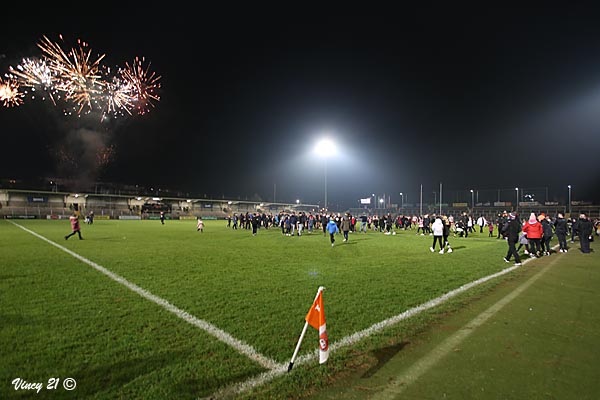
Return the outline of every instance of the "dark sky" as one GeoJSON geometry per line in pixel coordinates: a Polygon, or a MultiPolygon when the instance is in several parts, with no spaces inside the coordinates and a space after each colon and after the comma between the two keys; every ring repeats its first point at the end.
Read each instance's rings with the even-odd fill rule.
{"type": "Polygon", "coordinates": [[[121,65],[139,55],[151,61],[151,69],[162,75],[161,99],[150,114],[101,123],[97,119],[66,117],[48,102],[30,101],[17,109],[0,108],[3,153],[0,162],[0,178],[52,176],[68,173],[58,167],[53,151],[58,148],[86,152],[71,135],[83,129],[101,132],[103,143],[115,146],[115,160],[99,170],[83,171],[90,179],[176,189],[207,196],[273,199],[275,184],[277,201],[301,200],[307,203],[324,203],[324,162],[312,153],[316,141],[326,132],[337,144],[338,155],[327,163],[329,203],[348,207],[372,193],[392,195],[392,202],[400,203],[399,192],[408,193],[413,203],[422,183],[430,197],[441,181],[448,193],[513,188],[549,187],[549,200],[566,200],[568,183],[572,185],[574,198],[600,200],[600,14],[597,9],[455,8],[343,9],[293,9],[297,6],[279,9],[212,9],[208,8],[167,10],[148,6],[134,11],[102,9],[94,12],[77,8],[58,14],[19,17],[0,26],[0,68],[4,72],[23,57],[42,55],[35,45],[44,34],[55,41],[60,33],[71,44],[78,38],[87,41],[95,52],[106,54],[105,64],[121,65]]]}

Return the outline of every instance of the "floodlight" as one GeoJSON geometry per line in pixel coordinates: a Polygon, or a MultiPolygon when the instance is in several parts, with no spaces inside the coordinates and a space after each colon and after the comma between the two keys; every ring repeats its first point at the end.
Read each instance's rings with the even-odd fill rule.
{"type": "Polygon", "coordinates": [[[315,151],[319,156],[324,157],[329,157],[336,154],[336,148],[334,142],[329,139],[325,138],[323,139],[322,139],[316,144],[315,151]]]}

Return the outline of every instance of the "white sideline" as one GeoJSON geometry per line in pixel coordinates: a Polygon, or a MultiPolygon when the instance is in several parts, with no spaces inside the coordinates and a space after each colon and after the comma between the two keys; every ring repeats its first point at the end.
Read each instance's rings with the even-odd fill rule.
{"type": "MultiPolygon", "coordinates": [[[[423,311],[433,308],[458,295],[474,287],[501,276],[510,273],[521,266],[514,265],[498,272],[463,285],[441,296],[403,312],[397,315],[377,323],[370,327],[345,337],[338,341],[330,345],[330,351],[334,352],[338,349],[355,344],[359,341],[379,332],[388,327],[418,314],[423,311]]],[[[233,384],[218,391],[205,399],[219,399],[232,398],[236,395],[264,384],[286,373],[286,362],[277,367],[256,377],[251,378],[246,381],[233,384]]],[[[314,352],[301,356],[296,359],[295,365],[299,365],[318,360],[319,354],[318,348],[314,352]]],[[[535,259],[529,257],[521,261],[523,265],[535,259]]],[[[558,245],[552,248],[556,249],[558,245]]]]}
{"type": "Polygon", "coordinates": [[[116,282],[118,282],[137,294],[169,311],[185,321],[203,330],[217,339],[227,344],[248,357],[258,363],[263,367],[272,370],[281,367],[277,362],[259,353],[251,346],[233,337],[228,333],[205,321],[194,316],[170,303],[166,300],[151,293],[100,265],[50,240],[43,236],[20,225],[12,221],[8,221],[14,225],[63,251],[97,270],[116,282]]]}
{"type": "MultiPolygon", "coordinates": [[[[384,390],[375,394],[370,398],[373,400],[384,400],[397,398],[408,386],[416,381],[431,368],[443,358],[450,353],[462,342],[479,327],[528,288],[546,272],[548,268],[542,269],[524,283],[498,301],[473,319],[451,336],[449,337],[401,374],[393,379],[385,386],[384,390]]],[[[550,266],[554,264],[557,259],[555,257],[550,266]]]]}

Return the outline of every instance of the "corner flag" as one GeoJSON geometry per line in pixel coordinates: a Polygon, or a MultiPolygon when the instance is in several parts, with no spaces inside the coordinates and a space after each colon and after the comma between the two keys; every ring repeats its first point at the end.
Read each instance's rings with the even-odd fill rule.
{"type": "Polygon", "coordinates": [[[326,322],[324,308],[323,306],[322,289],[318,291],[317,297],[306,316],[305,319],[308,324],[319,331],[319,361],[321,365],[326,362],[329,354],[328,339],[326,328],[326,322]]]}
{"type": "Polygon", "coordinates": [[[305,318],[305,323],[301,334],[298,341],[293,355],[288,367],[288,373],[292,369],[301,344],[307,329],[308,325],[310,325],[319,331],[319,360],[321,365],[326,362],[329,354],[328,337],[326,330],[326,326],[322,295],[324,287],[320,286],[314,301],[305,318]]]}

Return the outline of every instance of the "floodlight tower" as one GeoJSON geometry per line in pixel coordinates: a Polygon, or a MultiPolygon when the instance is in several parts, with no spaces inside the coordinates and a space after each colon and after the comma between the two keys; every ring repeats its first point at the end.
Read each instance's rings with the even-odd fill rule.
{"type": "Polygon", "coordinates": [[[568,185],[568,203],[569,217],[571,213],[571,190],[572,186],[570,185],[568,185]]]}
{"type": "Polygon", "coordinates": [[[317,144],[315,148],[315,153],[324,160],[324,208],[326,211],[328,202],[327,195],[327,162],[329,158],[335,155],[336,151],[335,144],[331,140],[327,138],[322,138],[317,144]]]}
{"type": "Polygon", "coordinates": [[[472,209],[474,209],[474,191],[472,188],[470,191],[472,199],[472,209]]]}

